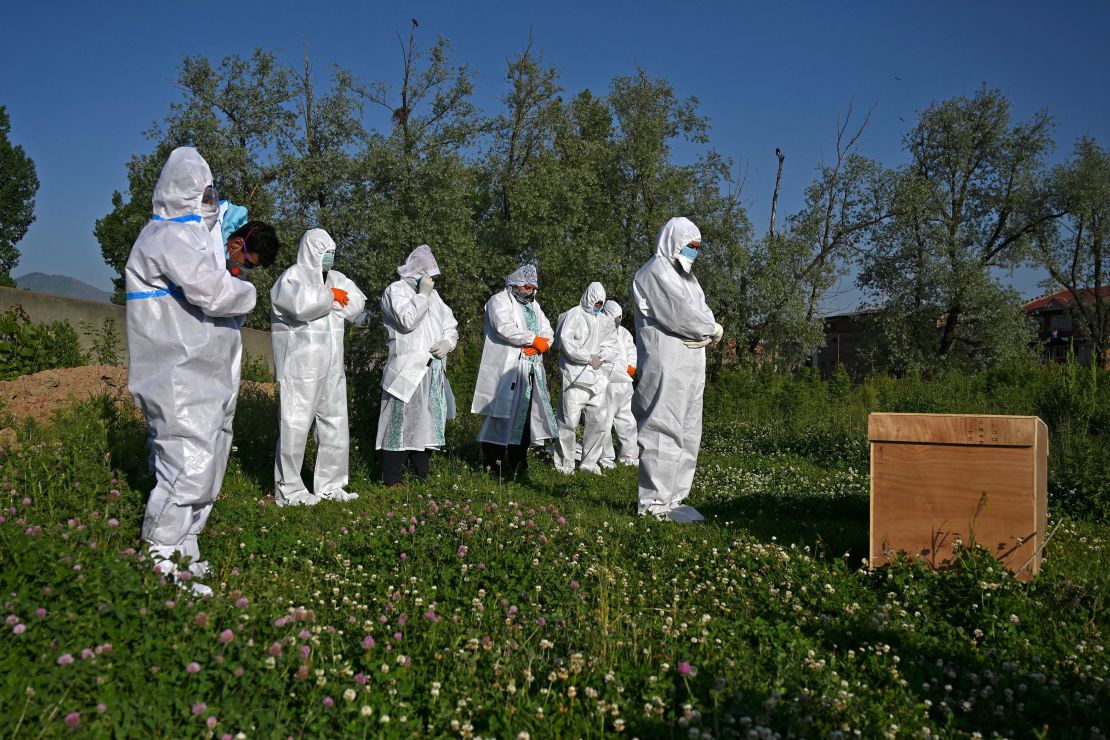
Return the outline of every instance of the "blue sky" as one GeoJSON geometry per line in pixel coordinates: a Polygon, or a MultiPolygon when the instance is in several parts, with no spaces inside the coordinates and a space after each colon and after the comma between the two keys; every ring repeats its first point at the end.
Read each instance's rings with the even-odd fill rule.
{"type": "MultiPolygon", "coordinates": [[[[457,62],[468,64],[477,74],[476,102],[487,111],[495,109],[507,59],[525,46],[530,30],[569,95],[586,87],[603,94],[614,75],[632,73],[637,65],[671,82],[680,96],[696,96],[711,124],[711,145],[743,167],[748,212],[758,229],[765,229],[776,163],[773,149],[780,146],[787,155],[780,214],[795,211],[819,161],[833,151],[835,121],[854,99],[857,111],[875,105],[860,151],[892,167],[905,161],[900,138],[931,100],[972,93],[984,82],[1008,94],[1020,119],[1046,107],[1056,120],[1054,162],[1066,157],[1077,137],[1088,133],[1110,147],[1110,53],[1106,52],[1110,2],[1051,2],[625,2],[302,2],[274,1],[213,3],[73,2],[10,3],[3,13],[8,32],[0,49],[0,100],[12,118],[12,138],[34,157],[42,184],[37,199],[37,220],[19,246],[23,256],[13,275],[35,271],[71,275],[108,290],[111,276],[91,231],[95,220],[109,211],[112,190],[126,190],[125,163],[131,154],[152,148],[142,134],[179,96],[173,80],[182,55],[247,55],[256,46],[279,51],[285,61],[299,65],[307,41],[319,76],[334,62],[367,79],[395,80],[400,61],[395,33],[406,33],[410,17],[418,18],[420,39],[429,45],[437,34],[450,38],[457,62]]],[[[1036,271],[1022,270],[1012,280],[1027,296],[1036,293],[1036,271]]],[[[829,311],[850,306],[858,298],[848,287],[826,304],[829,311]]],[[[698,149],[684,146],[675,152],[680,159],[696,156],[698,149]]]]}

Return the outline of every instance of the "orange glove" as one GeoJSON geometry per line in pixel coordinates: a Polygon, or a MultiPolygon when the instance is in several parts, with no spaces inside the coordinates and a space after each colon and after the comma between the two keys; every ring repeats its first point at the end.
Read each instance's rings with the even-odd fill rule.
{"type": "Polygon", "coordinates": [[[342,306],[347,306],[349,299],[347,291],[337,288],[331,288],[334,300],[342,306]]]}
{"type": "Polygon", "coordinates": [[[531,346],[535,348],[538,352],[543,353],[549,350],[551,345],[551,341],[541,336],[536,336],[531,346]]]}
{"type": "Polygon", "coordinates": [[[530,345],[523,348],[523,353],[527,356],[533,356],[541,353],[538,350],[530,345]]]}
{"type": "Polygon", "coordinates": [[[627,368],[627,372],[630,377],[632,377],[635,375],[636,369],[634,366],[628,365],[627,368]]]}

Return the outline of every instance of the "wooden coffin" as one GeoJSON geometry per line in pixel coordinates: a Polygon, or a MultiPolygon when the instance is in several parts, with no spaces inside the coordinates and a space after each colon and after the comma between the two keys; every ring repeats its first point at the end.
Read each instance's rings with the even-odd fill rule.
{"type": "Polygon", "coordinates": [[[958,539],[964,548],[974,543],[987,549],[1024,581],[1038,573],[1047,525],[1047,479],[1048,429],[1038,417],[975,415],[872,413],[868,420],[871,468],[870,525],[870,567],[887,564],[900,552],[923,559],[935,568],[944,568],[954,561],[953,547],[958,539]]]}

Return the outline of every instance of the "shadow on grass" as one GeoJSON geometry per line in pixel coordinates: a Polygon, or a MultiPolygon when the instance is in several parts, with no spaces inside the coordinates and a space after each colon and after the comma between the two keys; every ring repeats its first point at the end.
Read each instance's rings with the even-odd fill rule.
{"type": "Polygon", "coordinates": [[[724,503],[701,505],[697,507],[707,519],[721,526],[739,528],[764,541],[786,546],[811,547],[815,556],[830,559],[839,558],[847,553],[854,561],[867,556],[868,550],[869,505],[866,497],[838,497],[794,495],[788,500],[776,495],[749,494],[724,503]]]}

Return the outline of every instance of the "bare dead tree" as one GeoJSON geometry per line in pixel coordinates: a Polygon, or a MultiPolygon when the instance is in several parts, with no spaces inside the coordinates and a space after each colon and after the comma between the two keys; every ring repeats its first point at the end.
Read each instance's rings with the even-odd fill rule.
{"type": "Polygon", "coordinates": [[[784,155],[781,151],[781,149],[776,147],[775,152],[778,162],[776,178],[771,209],[769,235],[773,239],[775,235],[775,228],[777,212],[777,208],[781,185],[781,178],[783,169],[784,155]]]}

